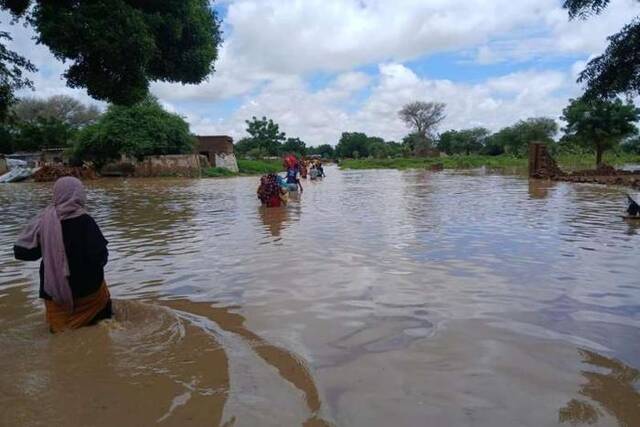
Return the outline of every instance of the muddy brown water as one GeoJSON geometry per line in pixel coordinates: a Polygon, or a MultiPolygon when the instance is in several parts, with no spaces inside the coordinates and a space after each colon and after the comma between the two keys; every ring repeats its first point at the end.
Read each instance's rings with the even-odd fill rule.
{"type": "Polygon", "coordinates": [[[285,209],[262,210],[255,199],[255,177],[220,180],[108,180],[89,183],[90,209],[110,242],[111,259],[105,271],[115,300],[116,319],[91,328],[53,336],[47,332],[37,294],[37,265],[12,260],[12,243],[24,223],[49,201],[48,184],[0,185],[0,426],[66,425],[253,426],[542,426],[571,425],[640,426],[640,225],[625,222],[618,216],[624,207],[624,189],[581,184],[529,182],[522,177],[479,172],[340,171],[331,167],[323,183],[306,182],[304,195],[285,209]]]}

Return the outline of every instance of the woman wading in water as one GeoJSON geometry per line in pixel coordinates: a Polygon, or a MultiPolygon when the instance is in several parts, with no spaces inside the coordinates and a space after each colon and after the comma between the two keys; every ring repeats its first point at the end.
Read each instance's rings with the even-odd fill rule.
{"type": "Polygon", "coordinates": [[[94,324],[103,319],[111,318],[112,314],[110,295],[104,279],[104,270],[108,257],[107,242],[93,218],[85,210],[86,196],[84,186],[77,178],[65,177],[58,180],[53,187],[53,203],[43,210],[24,230],[19,237],[14,247],[15,257],[20,260],[35,261],[42,258],[40,269],[40,298],[45,299],[46,317],[51,332],[55,333],[67,329],[73,329],[94,324]]]}

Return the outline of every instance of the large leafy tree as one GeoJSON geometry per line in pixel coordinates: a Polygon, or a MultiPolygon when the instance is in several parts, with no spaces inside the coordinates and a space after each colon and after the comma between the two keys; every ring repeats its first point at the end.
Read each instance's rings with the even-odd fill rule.
{"type": "Polygon", "coordinates": [[[14,136],[14,149],[17,151],[37,151],[42,149],[55,148],[66,148],[75,136],[78,130],[71,125],[54,117],[37,117],[36,119],[26,122],[18,122],[15,128],[16,132],[14,136]]]}
{"type": "Polygon", "coordinates": [[[472,153],[479,153],[484,147],[486,139],[491,133],[488,129],[479,127],[477,128],[467,129],[458,131],[452,130],[442,133],[440,136],[438,144],[438,149],[447,153],[448,154],[464,154],[468,155],[472,153]]]}
{"type": "Polygon", "coordinates": [[[534,142],[542,142],[551,143],[558,130],[558,125],[554,119],[542,117],[537,118],[530,118],[526,120],[522,120],[511,126],[502,129],[487,139],[486,144],[491,150],[491,154],[501,150],[509,154],[516,156],[524,156],[527,152],[529,143],[534,142]]]}
{"type": "MultiPolygon", "coordinates": [[[[24,18],[36,31],[38,43],[46,45],[57,58],[70,64],[64,75],[70,87],[85,88],[92,97],[117,104],[130,105],[145,99],[150,81],[155,80],[199,84],[212,72],[221,39],[220,24],[208,0],[96,0],[92,1],[74,0],[53,1],[49,0],[0,0],[0,7],[11,12],[17,18],[24,18]]],[[[10,38],[5,31],[0,36],[0,89],[3,94],[0,98],[0,108],[7,108],[15,90],[30,84],[20,73],[24,71],[33,71],[33,66],[21,56],[7,50],[1,40],[10,38]]]]}
{"type": "Polygon", "coordinates": [[[15,101],[15,91],[25,88],[33,88],[33,82],[26,77],[25,73],[30,72],[34,72],[36,69],[34,65],[24,57],[16,52],[9,49],[5,46],[5,41],[11,41],[12,39],[9,33],[4,31],[0,31],[0,123],[5,122],[8,116],[9,108],[15,101]]]}
{"type": "Polygon", "coordinates": [[[299,138],[287,138],[284,144],[282,145],[280,150],[282,154],[286,154],[290,153],[299,155],[303,156],[306,155],[307,151],[306,143],[299,138]]]}
{"type": "Polygon", "coordinates": [[[307,150],[307,154],[315,154],[319,155],[324,158],[334,158],[335,154],[335,152],[334,147],[328,144],[323,144],[317,147],[311,147],[307,150]]]}
{"type": "Polygon", "coordinates": [[[636,123],[640,118],[640,110],[631,103],[624,103],[619,99],[611,100],[592,99],[594,100],[573,99],[563,111],[562,119],[567,123],[564,129],[566,136],[576,143],[593,149],[596,154],[596,163],[599,167],[602,163],[602,156],[605,151],[614,147],[623,139],[637,133],[636,123]]]}
{"type": "Polygon", "coordinates": [[[444,113],[446,105],[442,103],[417,101],[405,105],[399,112],[400,117],[408,127],[414,130],[418,135],[423,137],[428,140],[434,135],[437,127],[446,117],[444,113]]]}
{"type": "Polygon", "coordinates": [[[96,123],[88,126],[80,131],[74,149],[75,157],[80,160],[87,160],[94,161],[99,167],[111,160],[115,160],[124,155],[140,159],[145,156],[152,155],[181,154],[188,153],[193,150],[194,138],[190,132],[188,123],[180,116],[165,111],[155,98],[149,97],[143,101],[133,106],[110,106],[106,113],[102,115],[96,123]]]}
{"type": "Polygon", "coordinates": [[[367,157],[369,156],[369,138],[365,133],[351,132],[343,132],[335,150],[335,152],[338,157],[354,158],[367,157]]]}
{"type": "Polygon", "coordinates": [[[100,110],[94,105],[87,106],[76,99],[65,95],[57,95],[46,99],[34,98],[23,98],[18,101],[12,109],[17,121],[31,123],[43,118],[54,119],[77,128],[94,123],[100,115],[100,110]]]}
{"type": "MultiPolygon", "coordinates": [[[[603,54],[591,60],[579,77],[578,81],[586,84],[586,90],[585,94],[587,98],[600,97],[611,98],[620,93],[631,93],[640,94],[640,18],[635,17],[617,33],[609,37],[609,45],[603,54]]],[[[568,11],[571,18],[586,19],[592,15],[601,13],[609,4],[611,0],[565,0],[564,6],[568,11]]]]}
{"type": "Polygon", "coordinates": [[[282,144],[286,138],[286,134],[279,129],[279,125],[272,120],[265,117],[259,119],[254,116],[251,120],[246,120],[247,128],[247,132],[250,136],[248,141],[246,143],[254,146],[254,148],[258,148],[266,154],[272,156],[277,156],[280,152],[282,144]]]}

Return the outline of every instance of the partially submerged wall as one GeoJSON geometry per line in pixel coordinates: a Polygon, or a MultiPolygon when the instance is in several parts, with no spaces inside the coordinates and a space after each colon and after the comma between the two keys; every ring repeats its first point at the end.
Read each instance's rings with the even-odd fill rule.
{"type": "Polygon", "coordinates": [[[2,175],[8,172],[8,168],[6,160],[4,157],[0,157],[0,175],[2,175]]]}
{"type": "Polygon", "coordinates": [[[568,174],[561,170],[548,151],[546,145],[541,143],[532,143],[529,147],[529,177],[539,179],[549,179],[557,181],[561,181],[583,183],[591,183],[607,185],[618,185],[632,187],[640,190],[640,172],[634,172],[618,170],[610,166],[603,165],[597,169],[573,172],[568,174]]]}
{"type": "Polygon", "coordinates": [[[529,146],[529,177],[534,178],[553,178],[555,177],[564,176],[565,174],[559,167],[548,151],[545,143],[531,143],[529,146]]]}
{"type": "Polygon", "coordinates": [[[158,177],[163,176],[194,177],[200,177],[201,173],[201,168],[208,165],[205,157],[195,154],[190,154],[188,155],[174,155],[152,156],[145,157],[143,161],[139,162],[135,165],[135,170],[134,175],[138,177],[158,177]]]}
{"type": "Polygon", "coordinates": [[[215,163],[213,166],[222,168],[226,169],[235,173],[239,173],[239,170],[235,154],[231,153],[216,153],[215,156],[215,163]]]}

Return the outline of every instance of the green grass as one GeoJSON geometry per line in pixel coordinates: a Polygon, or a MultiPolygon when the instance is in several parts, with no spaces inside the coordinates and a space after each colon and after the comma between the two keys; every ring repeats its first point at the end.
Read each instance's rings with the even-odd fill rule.
{"type": "MultiPolygon", "coordinates": [[[[396,169],[400,170],[413,169],[427,169],[441,163],[445,169],[471,169],[485,167],[493,169],[510,168],[518,168],[526,170],[529,160],[525,157],[515,157],[506,155],[494,156],[470,155],[454,155],[440,158],[410,158],[376,159],[342,160],[339,165],[343,169],[396,169]]],[[[554,157],[561,168],[568,171],[582,169],[595,169],[595,156],[591,154],[563,154],[554,157]]],[[[607,153],[604,158],[606,163],[615,166],[632,163],[640,164],[640,156],[623,154],[607,153]]]]}
{"type": "Polygon", "coordinates": [[[261,175],[271,173],[277,173],[282,171],[282,160],[257,160],[237,159],[240,174],[245,175],[261,175]]]}
{"type": "Polygon", "coordinates": [[[233,172],[223,168],[217,167],[206,168],[202,170],[202,177],[214,178],[229,177],[247,175],[251,176],[256,175],[262,175],[270,173],[277,173],[282,171],[282,164],[280,160],[255,160],[239,159],[237,160],[239,171],[238,173],[233,172]]]}
{"type": "MultiPolygon", "coordinates": [[[[591,169],[595,168],[595,154],[560,154],[555,157],[556,160],[561,169],[568,171],[591,169]]],[[[615,153],[612,152],[604,154],[604,163],[614,166],[621,166],[625,164],[640,164],[640,155],[627,154],[623,153],[615,153]]]]}
{"type": "Polygon", "coordinates": [[[342,169],[398,169],[402,170],[409,169],[427,169],[435,165],[442,164],[445,169],[467,169],[478,168],[484,166],[492,168],[521,167],[526,167],[526,159],[517,158],[509,156],[479,156],[481,155],[459,156],[452,156],[436,158],[406,158],[384,159],[374,159],[344,160],[339,163],[342,169]]]}

